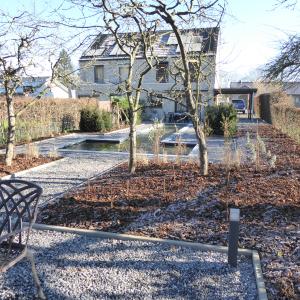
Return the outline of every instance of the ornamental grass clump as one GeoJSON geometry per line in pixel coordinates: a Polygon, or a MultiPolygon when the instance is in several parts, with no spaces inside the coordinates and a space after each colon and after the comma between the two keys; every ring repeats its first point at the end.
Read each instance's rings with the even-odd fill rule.
{"type": "Polygon", "coordinates": [[[254,141],[251,141],[250,136],[250,135],[247,131],[247,136],[246,149],[248,149],[250,153],[250,161],[254,163],[255,163],[256,169],[257,170],[261,168],[261,162],[262,164],[263,160],[270,169],[274,169],[276,166],[276,162],[277,158],[276,155],[273,155],[270,150],[267,150],[265,143],[258,133],[257,131],[256,137],[254,141]]]}
{"type": "Polygon", "coordinates": [[[163,124],[159,122],[154,122],[152,130],[149,133],[148,138],[149,140],[152,144],[154,157],[154,161],[157,163],[159,163],[160,158],[160,149],[161,145],[160,142],[165,133],[165,128],[163,124]]]}

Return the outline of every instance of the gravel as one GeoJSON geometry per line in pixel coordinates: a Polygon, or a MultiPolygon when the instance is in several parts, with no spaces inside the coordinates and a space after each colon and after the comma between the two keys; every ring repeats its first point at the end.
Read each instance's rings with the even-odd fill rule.
{"type": "MultiPolygon", "coordinates": [[[[135,241],[126,241],[95,238],[73,234],[50,231],[38,231],[34,230],[30,242],[35,252],[36,263],[40,279],[45,293],[49,299],[178,299],[257,299],[257,293],[253,267],[250,259],[241,255],[237,269],[228,266],[226,262],[226,254],[211,252],[203,252],[190,248],[167,245],[159,243],[135,241]]],[[[0,277],[0,299],[32,299],[34,294],[34,287],[30,271],[30,265],[27,261],[23,260],[0,277]]]]}
{"type": "Polygon", "coordinates": [[[81,157],[77,155],[78,156],[68,157],[50,164],[49,166],[45,165],[45,167],[34,170],[30,170],[15,177],[17,178],[37,183],[39,185],[43,188],[43,194],[39,203],[41,205],[53,198],[54,198],[94,176],[99,174],[111,168],[123,160],[125,157],[105,156],[98,157],[90,156],[81,157]]]}

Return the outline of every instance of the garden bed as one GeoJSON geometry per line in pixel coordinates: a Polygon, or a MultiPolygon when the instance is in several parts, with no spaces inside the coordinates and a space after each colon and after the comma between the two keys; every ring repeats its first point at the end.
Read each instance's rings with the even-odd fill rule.
{"type": "MultiPolygon", "coordinates": [[[[270,299],[296,299],[299,294],[299,275],[300,269],[296,262],[300,254],[300,249],[297,243],[297,235],[300,213],[300,147],[291,139],[268,125],[259,125],[259,134],[265,141],[268,150],[277,156],[276,169],[271,169],[262,162],[258,168],[251,164],[231,169],[229,179],[225,167],[221,165],[210,165],[209,175],[205,177],[199,175],[197,165],[185,163],[179,164],[172,163],[140,165],[135,175],[128,175],[126,164],[90,182],[85,186],[64,197],[58,204],[49,205],[42,213],[39,219],[46,223],[50,224],[151,236],[155,237],[177,239],[222,245],[227,245],[228,223],[228,207],[235,206],[241,208],[240,247],[255,249],[260,251],[264,277],[270,299]]],[[[251,133],[252,136],[258,130],[254,127],[251,133]]],[[[244,136],[246,132],[240,130],[239,135],[244,136]]]]}
{"type": "Polygon", "coordinates": [[[26,157],[26,155],[21,154],[16,156],[16,157],[13,161],[12,166],[9,167],[5,165],[5,159],[4,155],[0,155],[0,178],[9,175],[25,170],[53,161],[59,159],[57,158],[53,158],[41,156],[36,158],[34,157],[26,157]]]}

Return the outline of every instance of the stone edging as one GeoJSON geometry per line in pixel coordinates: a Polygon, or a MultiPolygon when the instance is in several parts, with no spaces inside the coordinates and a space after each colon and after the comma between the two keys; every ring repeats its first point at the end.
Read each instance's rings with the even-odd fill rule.
{"type": "MultiPolygon", "coordinates": [[[[33,228],[37,230],[47,230],[65,233],[70,233],[89,236],[99,238],[106,238],[124,240],[131,240],[147,242],[156,242],[171,245],[177,246],[190,247],[198,249],[204,251],[213,251],[223,253],[227,253],[229,247],[198,243],[176,240],[164,239],[141,236],[137,236],[125,234],[121,234],[101,231],[93,230],[80,229],[60,226],[47,225],[43,224],[34,224],[33,228]]],[[[257,291],[259,300],[268,300],[262,273],[259,255],[257,251],[253,250],[238,248],[238,254],[241,255],[251,256],[256,280],[257,291]]]]}
{"type": "Polygon", "coordinates": [[[7,175],[3,177],[0,177],[0,180],[15,179],[13,178],[21,176],[29,172],[39,170],[50,166],[56,164],[54,163],[62,162],[62,161],[67,159],[67,157],[64,157],[51,162],[36,166],[36,167],[31,168],[14,173],[10,175],[7,175]]]}

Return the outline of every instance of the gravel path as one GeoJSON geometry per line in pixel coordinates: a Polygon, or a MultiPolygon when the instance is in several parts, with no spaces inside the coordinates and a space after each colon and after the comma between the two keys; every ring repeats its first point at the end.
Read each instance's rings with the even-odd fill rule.
{"type": "MultiPolygon", "coordinates": [[[[44,291],[49,300],[68,299],[204,299],[243,299],[248,300],[257,299],[257,294],[253,268],[250,258],[241,257],[237,269],[230,268],[226,263],[226,255],[213,252],[205,252],[185,247],[180,247],[148,242],[111,240],[95,238],[67,233],[61,233],[50,231],[33,231],[31,238],[31,243],[34,247],[37,267],[44,291]]],[[[0,299],[33,299],[34,287],[30,272],[30,264],[24,260],[0,277],[0,299]]]]}
{"type": "Polygon", "coordinates": [[[92,177],[109,169],[122,161],[125,157],[117,156],[103,156],[99,157],[89,156],[75,156],[65,158],[52,163],[48,166],[46,165],[41,168],[30,170],[16,177],[17,178],[34,182],[41,186],[43,189],[43,194],[40,201],[40,205],[44,204],[47,201],[76,186],[92,177]]]}

